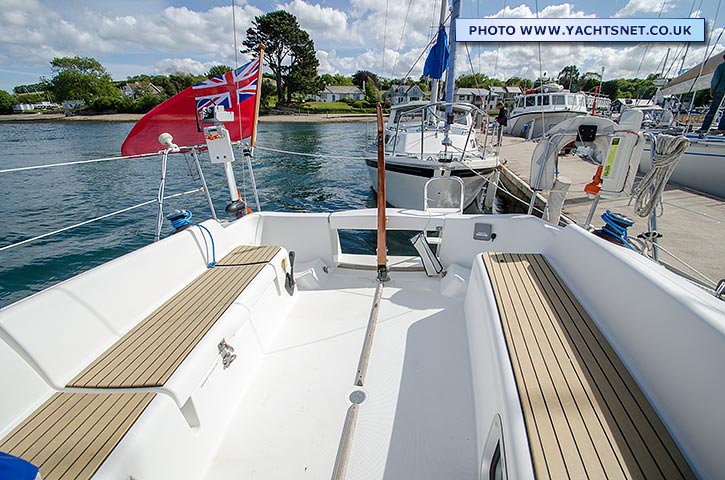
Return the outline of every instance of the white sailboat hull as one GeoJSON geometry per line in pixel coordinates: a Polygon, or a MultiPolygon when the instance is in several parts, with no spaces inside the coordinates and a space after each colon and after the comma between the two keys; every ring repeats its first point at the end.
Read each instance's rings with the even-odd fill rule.
{"type": "MultiPolygon", "coordinates": [[[[670,181],[693,190],[725,199],[725,137],[709,136],[701,139],[695,135],[687,135],[691,142],[673,172],[670,181]]],[[[647,173],[652,169],[651,144],[648,142],[643,151],[642,158],[639,168],[640,173],[647,173]]]]}
{"type": "MultiPolygon", "coordinates": [[[[462,180],[464,187],[464,209],[471,205],[479,195],[493,169],[495,162],[470,162],[470,168],[461,168],[446,170],[435,165],[437,162],[403,161],[386,158],[386,199],[388,204],[398,208],[406,208],[420,210],[425,208],[424,193],[426,182],[432,178],[446,176],[456,176],[462,180]]],[[[460,204],[460,185],[451,181],[439,184],[434,184],[429,188],[428,195],[434,206],[441,207],[456,206],[460,204]]],[[[373,190],[378,192],[378,172],[376,160],[367,159],[366,164],[373,190]]]]}

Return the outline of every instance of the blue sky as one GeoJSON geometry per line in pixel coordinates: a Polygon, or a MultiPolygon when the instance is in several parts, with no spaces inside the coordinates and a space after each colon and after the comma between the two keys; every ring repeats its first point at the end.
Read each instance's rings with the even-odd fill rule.
{"type": "MultiPolygon", "coordinates": [[[[217,63],[235,65],[231,1],[167,0],[0,0],[0,89],[11,91],[15,85],[37,82],[40,76],[51,76],[49,61],[56,56],[91,56],[97,58],[117,81],[139,73],[203,72],[217,63]]],[[[284,9],[295,15],[314,40],[321,73],[350,74],[361,68],[389,77],[400,77],[410,70],[414,78],[421,74],[423,61],[415,62],[431,36],[438,18],[440,0],[290,0],[280,2],[266,0],[237,0],[235,11],[239,44],[253,17],[277,9],[284,9]]],[[[515,76],[534,78],[542,71],[554,76],[567,64],[576,64],[581,71],[599,71],[605,66],[605,79],[645,75],[659,69],[670,46],[670,60],[683,56],[684,45],[632,44],[607,45],[565,44],[542,45],[541,66],[535,44],[470,45],[467,53],[462,46],[458,49],[464,59],[457,66],[458,74],[470,73],[468,55],[476,71],[503,79],[515,76]]],[[[714,43],[722,30],[724,11],[715,16],[720,0],[677,0],[549,1],[541,0],[538,4],[541,17],[614,17],[655,18],[660,14],[666,18],[707,17],[714,43]]],[[[463,17],[535,17],[535,1],[463,1],[463,17]]],[[[691,44],[685,62],[686,67],[702,61],[705,44],[691,44]]],[[[725,39],[720,38],[716,52],[725,48],[725,39]]],[[[236,61],[243,62],[246,58],[239,55],[236,61]]]]}

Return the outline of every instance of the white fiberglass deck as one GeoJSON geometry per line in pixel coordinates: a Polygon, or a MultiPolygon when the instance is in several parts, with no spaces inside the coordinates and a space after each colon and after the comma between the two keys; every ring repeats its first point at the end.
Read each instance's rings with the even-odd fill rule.
{"type": "Polygon", "coordinates": [[[356,373],[377,284],[373,272],[331,268],[319,290],[298,291],[292,311],[273,341],[263,347],[265,354],[228,428],[223,444],[212,461],[206,478],[330,478],[334,467],[352,391],[363,390],[368,397],[360,406],[349,450],[345,478],[474,478],[477,471],[474,412],[469,356],[461,297],[451,298],[440,294],[440,279],[427,279],[422,272],[393,272],[384,287],[368,368],[363,387],[355,387],[356,373]],[[325,284],[334,285],[336,290],[325,290],[325,284]]]}

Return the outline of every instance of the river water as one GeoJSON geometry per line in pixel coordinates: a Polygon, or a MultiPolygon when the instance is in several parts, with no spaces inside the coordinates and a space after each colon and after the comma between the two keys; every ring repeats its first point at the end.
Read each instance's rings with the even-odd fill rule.
{"type": "MultiPolygon", "coordinates": [[[[314,154],[310,157],[255,150],[254,168],[262,210],[278,211],[326,212],[375,206],[375,197],[371,189],[364,161],[360,158],[372,127],[362,123],[262,123],[259,127],[259,147],[314,154]]],[[[160,157],[151,157],[0,174],[0,247],[11,244],[156,198],[160,177],[160,157]]],[[[6,305],[152,242],[155,228],[156,204],[147,206],[52,236],[0,252],[0,300],[6,305]]],[[[133,123],[101,123],[67,122],[63,123],[0,123],[0,169],[118,156],[121,145],[133,123]]],[[[166,195],[198,188],[182,155],[170,156],[166,187],[166,195]]],[[[202,158],[202,165],[218,215],[223,217],[228,194],[222,168],[202,158]]],[[[210,217],[206,200],[201,192],[166,201],[165,213],[180,209],[191,209],[196,220],[210,217]]],[[[374,253],[375,239],[373,232],[346,233],[341,239],[343,250],[352,253],[374,253]]],[[[406,237],[394,234],[390,241],[390,254],[413,254],[406,237]]],[[[247,199],[253,204],[250,184],[240,161],[234,165],[238,183],[245,190],[247,199]]],[[[163,234],[170,232],[171,226],[166,221],[163,234]]]]}

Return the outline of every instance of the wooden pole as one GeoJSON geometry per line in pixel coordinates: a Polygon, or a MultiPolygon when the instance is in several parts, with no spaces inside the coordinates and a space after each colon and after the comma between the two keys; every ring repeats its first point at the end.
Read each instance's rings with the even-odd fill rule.
{"type": "Polygon", "coordinates": [[[378,156],[377,173],[378,182],[377,203],[378,214],[377,217],[377,261],[378,281],[384,282],[389,280],[387,272],[386,220],[386,179],[384,149],[384,128],[382,112],[382,107],[379,102],[377,105],[377,152],[378,156]]]}

